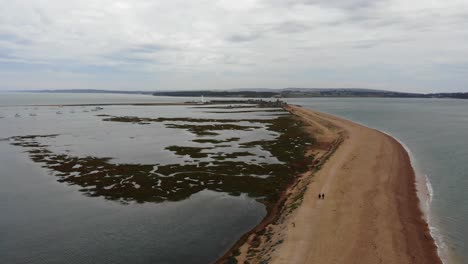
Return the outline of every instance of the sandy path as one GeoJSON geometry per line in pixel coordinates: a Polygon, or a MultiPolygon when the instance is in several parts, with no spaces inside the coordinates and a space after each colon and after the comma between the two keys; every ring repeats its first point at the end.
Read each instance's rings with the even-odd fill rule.
{"type": "MultiPolygon", "coordinates": [[[[293,106],[292,111],[306,120],[315,120],[319,117],[329,121],[345,130],[347,137],[339,148],[314,177],[314,181],[309,185],[302,204],[284,221],[285,235],[283,241],[271,254],[270,263],[440,263],[433,240],[430,236],[427,225],[421,216],[414,186],[414,173],[411,167],[407,153],[399,143],[392,138],[382,133],[342,119],[293,106]],[[317,195],[321,192],[325,193],[325,200],[318,200],[317,195]]],[[[320,128],[324,128],[323,122],[320,128]]]]}

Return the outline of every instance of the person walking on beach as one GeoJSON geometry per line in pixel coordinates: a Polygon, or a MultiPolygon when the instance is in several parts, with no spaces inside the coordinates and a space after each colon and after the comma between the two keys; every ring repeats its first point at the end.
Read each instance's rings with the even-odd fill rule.
{"type": "Polygon", "coordinates": [[[321,193],[318,194],[318,199],[321,199],[321,193]]]}
{"type": "Polygon", "coordinates": [[[323,192],[322,194],[322,198],[323,200],[325,196],[323,192]]]}

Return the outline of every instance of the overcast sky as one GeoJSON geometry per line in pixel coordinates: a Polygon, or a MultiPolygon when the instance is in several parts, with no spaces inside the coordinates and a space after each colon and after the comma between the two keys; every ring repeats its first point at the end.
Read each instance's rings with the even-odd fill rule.
{"type": "Polygon", "coordinates": [[[468,91],[468,0],[225,0],[183,0],[152,1],[140,0],[82,0],[76,1],[54,0],[0,0],[0,90],[35,89],[78,89],[152,90],[257,88],[282,88],[286,87],[321,88],[349,87],[370,88],[417,92],[468,91]]]}

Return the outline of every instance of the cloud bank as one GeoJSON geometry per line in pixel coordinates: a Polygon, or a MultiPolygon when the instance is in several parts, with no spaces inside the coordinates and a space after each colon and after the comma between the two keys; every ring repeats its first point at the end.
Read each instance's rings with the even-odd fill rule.
{"type": "Polygon", "coordinates": [[[358,87],[417,92],[468,91],[468,2],[464,0],[439,1],[415,0],[244,0],[157,1],[137,0],[117,1],[103,0],[99,1],[25,0],[10,1],[0,0],[0,68],[1,90],[30,89],[64,89],[71,88],[131,90],[214,89],[265,87],[273,88],[294,87],[358,87]]]}

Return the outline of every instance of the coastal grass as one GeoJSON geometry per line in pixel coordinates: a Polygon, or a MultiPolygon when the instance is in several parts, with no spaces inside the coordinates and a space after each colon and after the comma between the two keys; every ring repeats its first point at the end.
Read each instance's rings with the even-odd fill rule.
{"type": "MultiPolygon", "coordinates": [[[[273,140],[263,140],[240,143],[246,150],[229,153],[214,152],[213,147],[173,146],[165,147],[176,155],[189,157],[192,161],[186,164],[114,164],[111,157],[81,157],[57,153],[53,153],[43,141],[60,135],[36,135],[12,137],[8,139],[10,144],[25,148],[31,159],[49,170],[58,177],[58,181],[73,185],[80,186],[80,191],[89,196],[96,196],[125,203],[132,202],[152,202],[175,201],[186,199],[192,195],[203,190],[209,190],[236,195],[244,193],[265,204],[268,210],[278,200],[281,193],[294,179],[299,174],[306,171],[314,159],[305,157],[306,149],[316,142],[303,130],[304,124],[292,114],[262,121],[263,125],[278,137],[273,140]],[[256,163],[239,161],[238,158],[256,155],[246,149],[253,147],[270,152],[280,163],[256,163]],[[210,162],[202,160],[209,158],[210,162]]],[[[158,118],[156,122],[188,121],[193,124],[168,124],[171,128],[188,130],[198,136],[203,136],[193,141],[200,143],[226,144],[240,140],[240,138],[232,138],[217,140],[202,137],[209,135],[217,135],[220,130],[246,130],[257,129],[257,126],[245,126],[229,123],[207,124],[205,122],[217,122],[212,120],[188,119],[158,118]]],[[[112,121],[138,124],[142,122],[153,122],[154,119],[121,117],[110,117],[112,121]]]]}

